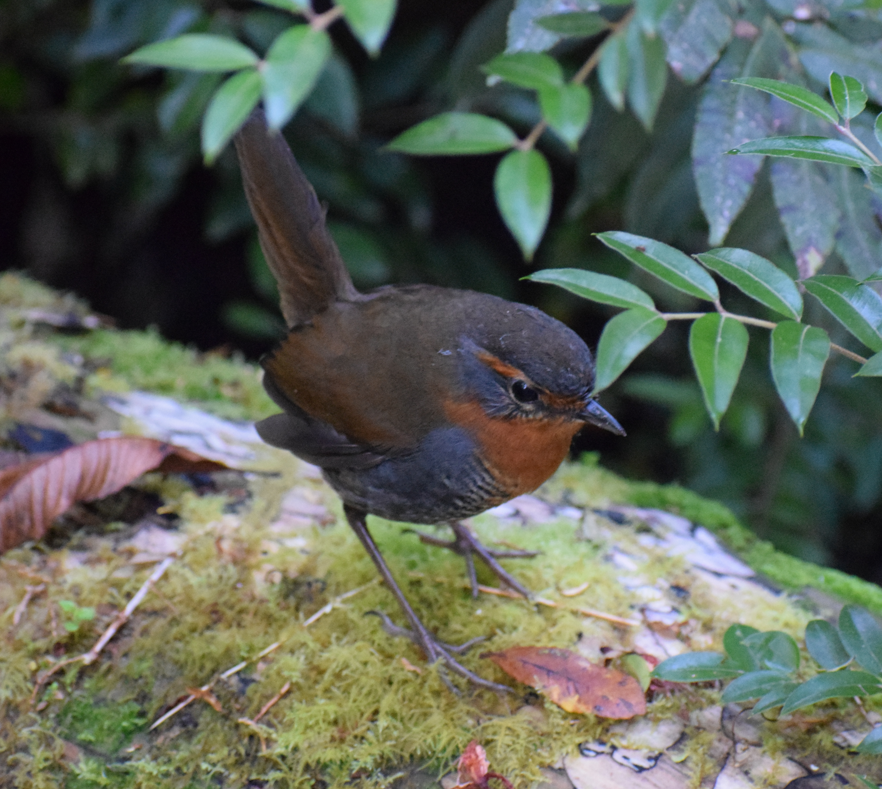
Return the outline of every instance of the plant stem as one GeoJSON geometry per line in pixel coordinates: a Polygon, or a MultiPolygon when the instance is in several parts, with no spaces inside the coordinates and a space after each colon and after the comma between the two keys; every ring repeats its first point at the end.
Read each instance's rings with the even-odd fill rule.
{"type": "Polygon", "coordinates": [[[882,162],[851,130],[848,126],[836,124],[835,127],[840,133],[847,137],[857,146],[873,160],[876,165],[882,164],[882,162]]]}
{"type": "MultiPolygon", "coordinates": [[[[630,22],[634,15],[633,7],[619,20],[609,26],[609,33],[602,43],[598,46],[570,81],[571,84],[583,84],[597,66],[600,60],[604,46],[610,39],[630,22]]],[[[518,150],[525,151],[531,150],[535,146],[542,134],[547,128],[547,122],[543,119],[535,125],[524,139],[519,141],[514,147],[518,150]]]]}

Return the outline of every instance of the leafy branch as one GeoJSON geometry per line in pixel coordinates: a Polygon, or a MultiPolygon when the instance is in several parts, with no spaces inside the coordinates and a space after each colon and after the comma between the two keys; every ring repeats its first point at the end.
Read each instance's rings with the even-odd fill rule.
{"type": "MultiPolygon", "coordinates": [[[[858,698],[882,693],[882,629],[869,612],[854,605],[847,605],[842,608],[837,627],[821,619],[809,621],[805,634],[805,648],[821,670],[807,679],[800,680],[800,651],[795,639],[780,631],[762,632],[748,625],[735,624],[726,631],[723,641],[725,652],[693,652],[671,657],[659,664],[651,673],[655,679],[674,682],[693,683],[732,680],[722,693],[722,703],[742,703],[756,700],[751,713],[760,714],[779,708],[781,717],[814,704],[841,698],[858,698]]],[[[857,747],[857,752],[882,755],[882,727],[875,727],[857,747]]]]}

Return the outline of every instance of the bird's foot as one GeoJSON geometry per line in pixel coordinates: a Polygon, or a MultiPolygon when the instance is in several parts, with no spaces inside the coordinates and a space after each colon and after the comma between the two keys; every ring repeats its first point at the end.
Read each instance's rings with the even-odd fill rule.
{"type": "Polygon", "coordinates": [[[365,613],[377,616],[381,620],[383,629],[390,636],[407,638],[421,648],[430,664],[441,660],[442,666],[439,675],[447,687],[454,693],[459,693],[458,689],[452,684],[443,669],[445,667],[477,686],[500,692],[511,692],[511,688],[483,678],[465,667],[452,654],[463,654],[475,644],[486,639],[482,636],[476,637],[460,645],[451,645],[439,640],[425,628],[414,630],[394,624],[385,613],[373,610],[365,613]]]}
{"type": "Polygon", "coordinates": [[[490,549],[483,545],[469,528],[461,522],[453,522],[449,524],[454,533],[454,540],[444,540],[417,530],[409,530],[418,535],[423,543],[450,550],[464,557],[466,565],[473,597],[477,598],[479,591],[474,562],[474,555],[478,556],[503,583],[527,599],[532,599],[532,593],[500,565],[498,559],[509,558],[531,558],[539,554],[535,551],[509,550],[501,551],[490,549]]]}

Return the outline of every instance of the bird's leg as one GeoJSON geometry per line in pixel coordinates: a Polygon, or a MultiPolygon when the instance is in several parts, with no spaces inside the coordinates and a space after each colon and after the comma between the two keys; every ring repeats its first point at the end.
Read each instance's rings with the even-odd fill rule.
{"type": "Polygon", "coordinates": [[[401,629],[394,634],[405,635],[423,649],[430,664],[440,660],[451,670],[467,679],[474,684],[498,691],[510,692],[511,688],[482,678],[459,663],[450,653],[454,650],[436,639],[419,619],[403,592],[399,587],[366,525],[366,512],[343,505],[348,522],[377,568],[386,585],[395,597],[410,625],[410,630],[401,629]]]}
{"type": "Polygon", "coordinates": [[[478,555],[489,568],[502,582],[527,599],[532,599],[532,593],[503,568],[497,560],[501,558],[530,558],[536,556],[539,552],[515,550],[500,551],[489,549],[482,544],[471,530],[464,523],[457,521],[449,524],[455,535],[453,540],[447,541],[419,531],[413,530],[424,543],[451,550],[464,557],[473,597],[477,598],[479,592],[474,565],[473,554],[478,555]]]}

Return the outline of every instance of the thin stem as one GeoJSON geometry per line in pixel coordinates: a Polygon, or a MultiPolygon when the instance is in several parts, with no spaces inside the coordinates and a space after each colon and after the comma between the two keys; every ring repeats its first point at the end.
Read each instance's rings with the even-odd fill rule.
{"type": "Polygon", "coordinates": [[[861,364],[867,364],[868,359],[841,346],[831,342],[831,348],[835,351],[848,358],[861,364]]]}
{"type": "Polygon", "coordinates": [[[882,164],[882,162],[851,130],[849,126],[836,124],[835,127],[840,133],[847,137],[857,146],[873,160],[876,165],[882,164]]]}
{"type": "MultiPolygon", "coordinates": [[[[620,20],[609,26],[609,34],[590,56],[570,81],[571,84],[583,84],[597,66],[600,60],[604,46],[610,39],[614,35],[627,25],[633,17],[635,9],[631,8],[620,20]]],[[[547,122],[543,119],[535,125],[524,139],[519,141],[514,147],[521,151],[527,151],[532,149],[548,126],[547,122]]]]}
{"type": "Polygon", "coordinates": [[[309,18],[310,27],[314,30],[318,31],[322,31],[328,28],[333,22],[342,17],[344,12],[342,7],[335,5],[328,10],[320,14],[315,15],[309,18]]]}

